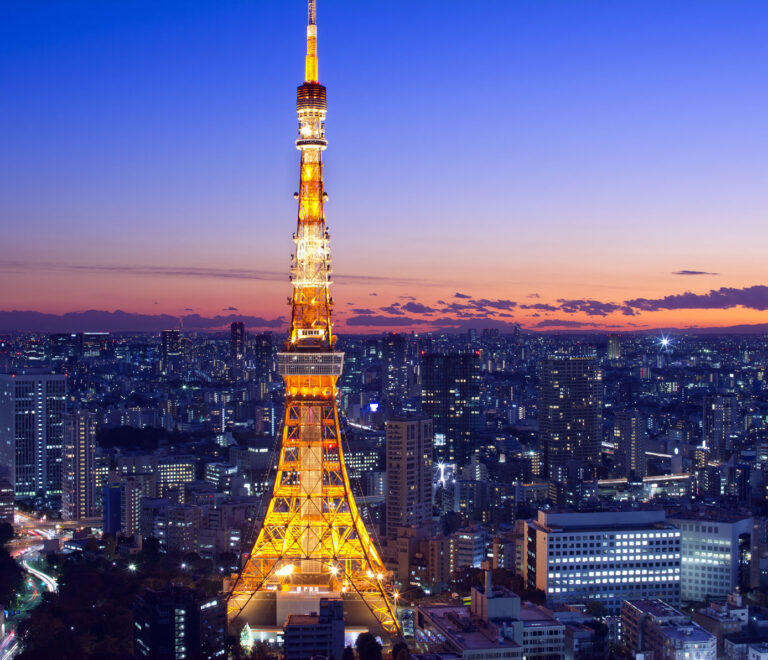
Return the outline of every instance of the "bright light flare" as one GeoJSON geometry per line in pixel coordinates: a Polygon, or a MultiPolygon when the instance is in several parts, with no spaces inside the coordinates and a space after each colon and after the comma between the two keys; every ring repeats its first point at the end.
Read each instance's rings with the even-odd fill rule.
{"type": "Polygon", "coordinates": [[[278,576],[286,576],[291,575],[294,571],[296,567],[292,564],[288,564],[274,572],[278,576]]]}

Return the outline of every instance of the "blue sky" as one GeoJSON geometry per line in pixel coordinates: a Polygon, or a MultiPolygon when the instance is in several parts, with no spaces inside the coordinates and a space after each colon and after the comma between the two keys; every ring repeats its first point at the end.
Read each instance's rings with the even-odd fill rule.
{"type": "MultiPolygon", "coordinates": [[[[344,305],[369,307],[369,293],[377,293],[382,306],[407,295],[433,306],[456,291],[519,302],[536,293],[544,300],[593,299],[606,302],[763,285],[768,202],[766,48],[767,2],[725,1],[417,1],[361,2],[318,0],[320,79],[329,89],[327,184],[336,273],[341,275],[335,296],[344,305]],[[683,268],[717,274],[693,277],[672,275],[683,268]]],[[[303,1],[5,1],[0,11],[0,120],[5,129],[0,159],[0,220],[5,227],[0,308],[60,312],[89,308],[214,314],[229,306],[269,319],[284,313],[297,173],[295,86],[301,82],[305,13],[303,1]],[[233,268],[287,275],[240,279],[216,272],[233,268]],[[211,275],[180,276],[178,267],[205,267],[211,275]],[[96,277],[88,266],[113,266],[96,277]],[[158,277],[156,267],[175,267],[174,272],[158,277]]],[[[764,311],[737,306],[717,310],[645,313],[643,324],[674,323],[692,314],[701,325],[763,321],[764,311]]],[[[518,320],[533,325],[540,317],[517,311],[518,320]]],[[[562,310],[549,313],[554,318],[587,319],[562,310]]],[[[600,319],[623,324],[621,315],[600,319]]]]}

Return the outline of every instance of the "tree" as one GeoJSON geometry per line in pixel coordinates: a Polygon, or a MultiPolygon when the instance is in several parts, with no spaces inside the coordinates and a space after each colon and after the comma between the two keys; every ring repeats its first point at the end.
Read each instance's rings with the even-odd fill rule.
{"type": "Polygon", "coordinates": [[[359,660],[381,660],[382,656],[382,647],[371,633],[367,632],[359,635],[355,643],[359,660]]]}
{"type": "Polygon", "coordinates": [[[14,534],[14,527],[9,523],[5,522],[0,524],[0,545],[4,546],[5,544],[13,538],[14,534]]]}
{"type": "Polygon", "coordinates": [[[410,654],[407,644],[403,641],[398,641],[393,647],[391,652],[392,660],[403,660],[403,658],[400,658],[401,653],[405,653],[404,658],[406,660],[410,654]]]}
{"type": "Polygon", "coordinates": [[[0,604],[9,606],[16,601],[17,595],[21,590],[23,583],[23,570],[19,565],[4,548],[0,548],[0,604]]]}
{"type": "Polygon", "coordinates": [[[605,617],[607,613],[607,610],[603,603],[596,600],[591,600],[586,603],[585,611],[591,616],[596,619],[601,619],[605,617]]]}

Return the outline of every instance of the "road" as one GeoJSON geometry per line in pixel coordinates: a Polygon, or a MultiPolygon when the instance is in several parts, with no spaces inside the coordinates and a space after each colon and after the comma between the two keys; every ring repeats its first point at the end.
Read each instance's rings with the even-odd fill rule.
{"type": "Polygon", "coordinates": [[[20,599],[18,611],[6,621],[7,634],[0,644],[0,660],[10,660],[19,652],[20,648],[16,630],[19,622],[27,616],[29,611],[37,606],[45,590],[55,592],[58,586],[55,578],[30,564],[43,548],[42,541],[59,537],[68,530],[61,523],[49,522],[16,512],[15,525],[18,536],[7,545],[11,554],[20,564],[28,574],[24,584],[25,590],[20,599]]]}
{"type": "Polygon", "coordinates": [[[58,587],[56,580],[49,575],[41,571],[30,566],[29,561],[25,559],[21,562],[26,571],[42,582],[49,592],[56,592],[58,587]]]}

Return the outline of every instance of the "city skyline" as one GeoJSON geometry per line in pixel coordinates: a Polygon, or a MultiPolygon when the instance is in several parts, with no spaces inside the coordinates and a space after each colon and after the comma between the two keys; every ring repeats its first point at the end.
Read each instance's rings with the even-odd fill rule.
{"type": "MultiPolygon", "coordinates": [[[[449,329],[518,323],[531,330],[619,330],[727,326],[768,323],[768,290],[762,277],[765,195],[765,133],[761,130],[768,97],[761,83],[765,60],[759,27],[768,12],[760,3],[645,2],[577,4],[552,1],[533,6],[488,2],[468,13],[462,3],[391,3],[384,7],[326,2],[321,76],[333,88],[328,220],[334,241],[335,325],[343,332],[449,329]],[[367,27],[376,22],[387,43],[370,47],[367,27]]],[[[36,10],[15,3],[0,29],[7,87],[16,102],[4,110],[14,129],[0,162],[3,223],[11,227],[0,269],[4,281],[0,309],[60,314],[87,309],[202,319],[197,327],[224,328],[232,316],[246,316],[251,328],[286,328],[290,241],[285,238],[295,219],[292,129],[289,85],[301,70],[297,37],[290,29],[303,14],[303,3],[195,3],[138,3],[129,8],[48,4],[42,23],[36,10]]],[[[4,330],[27,318],[0,312],[4,330]]]]}

